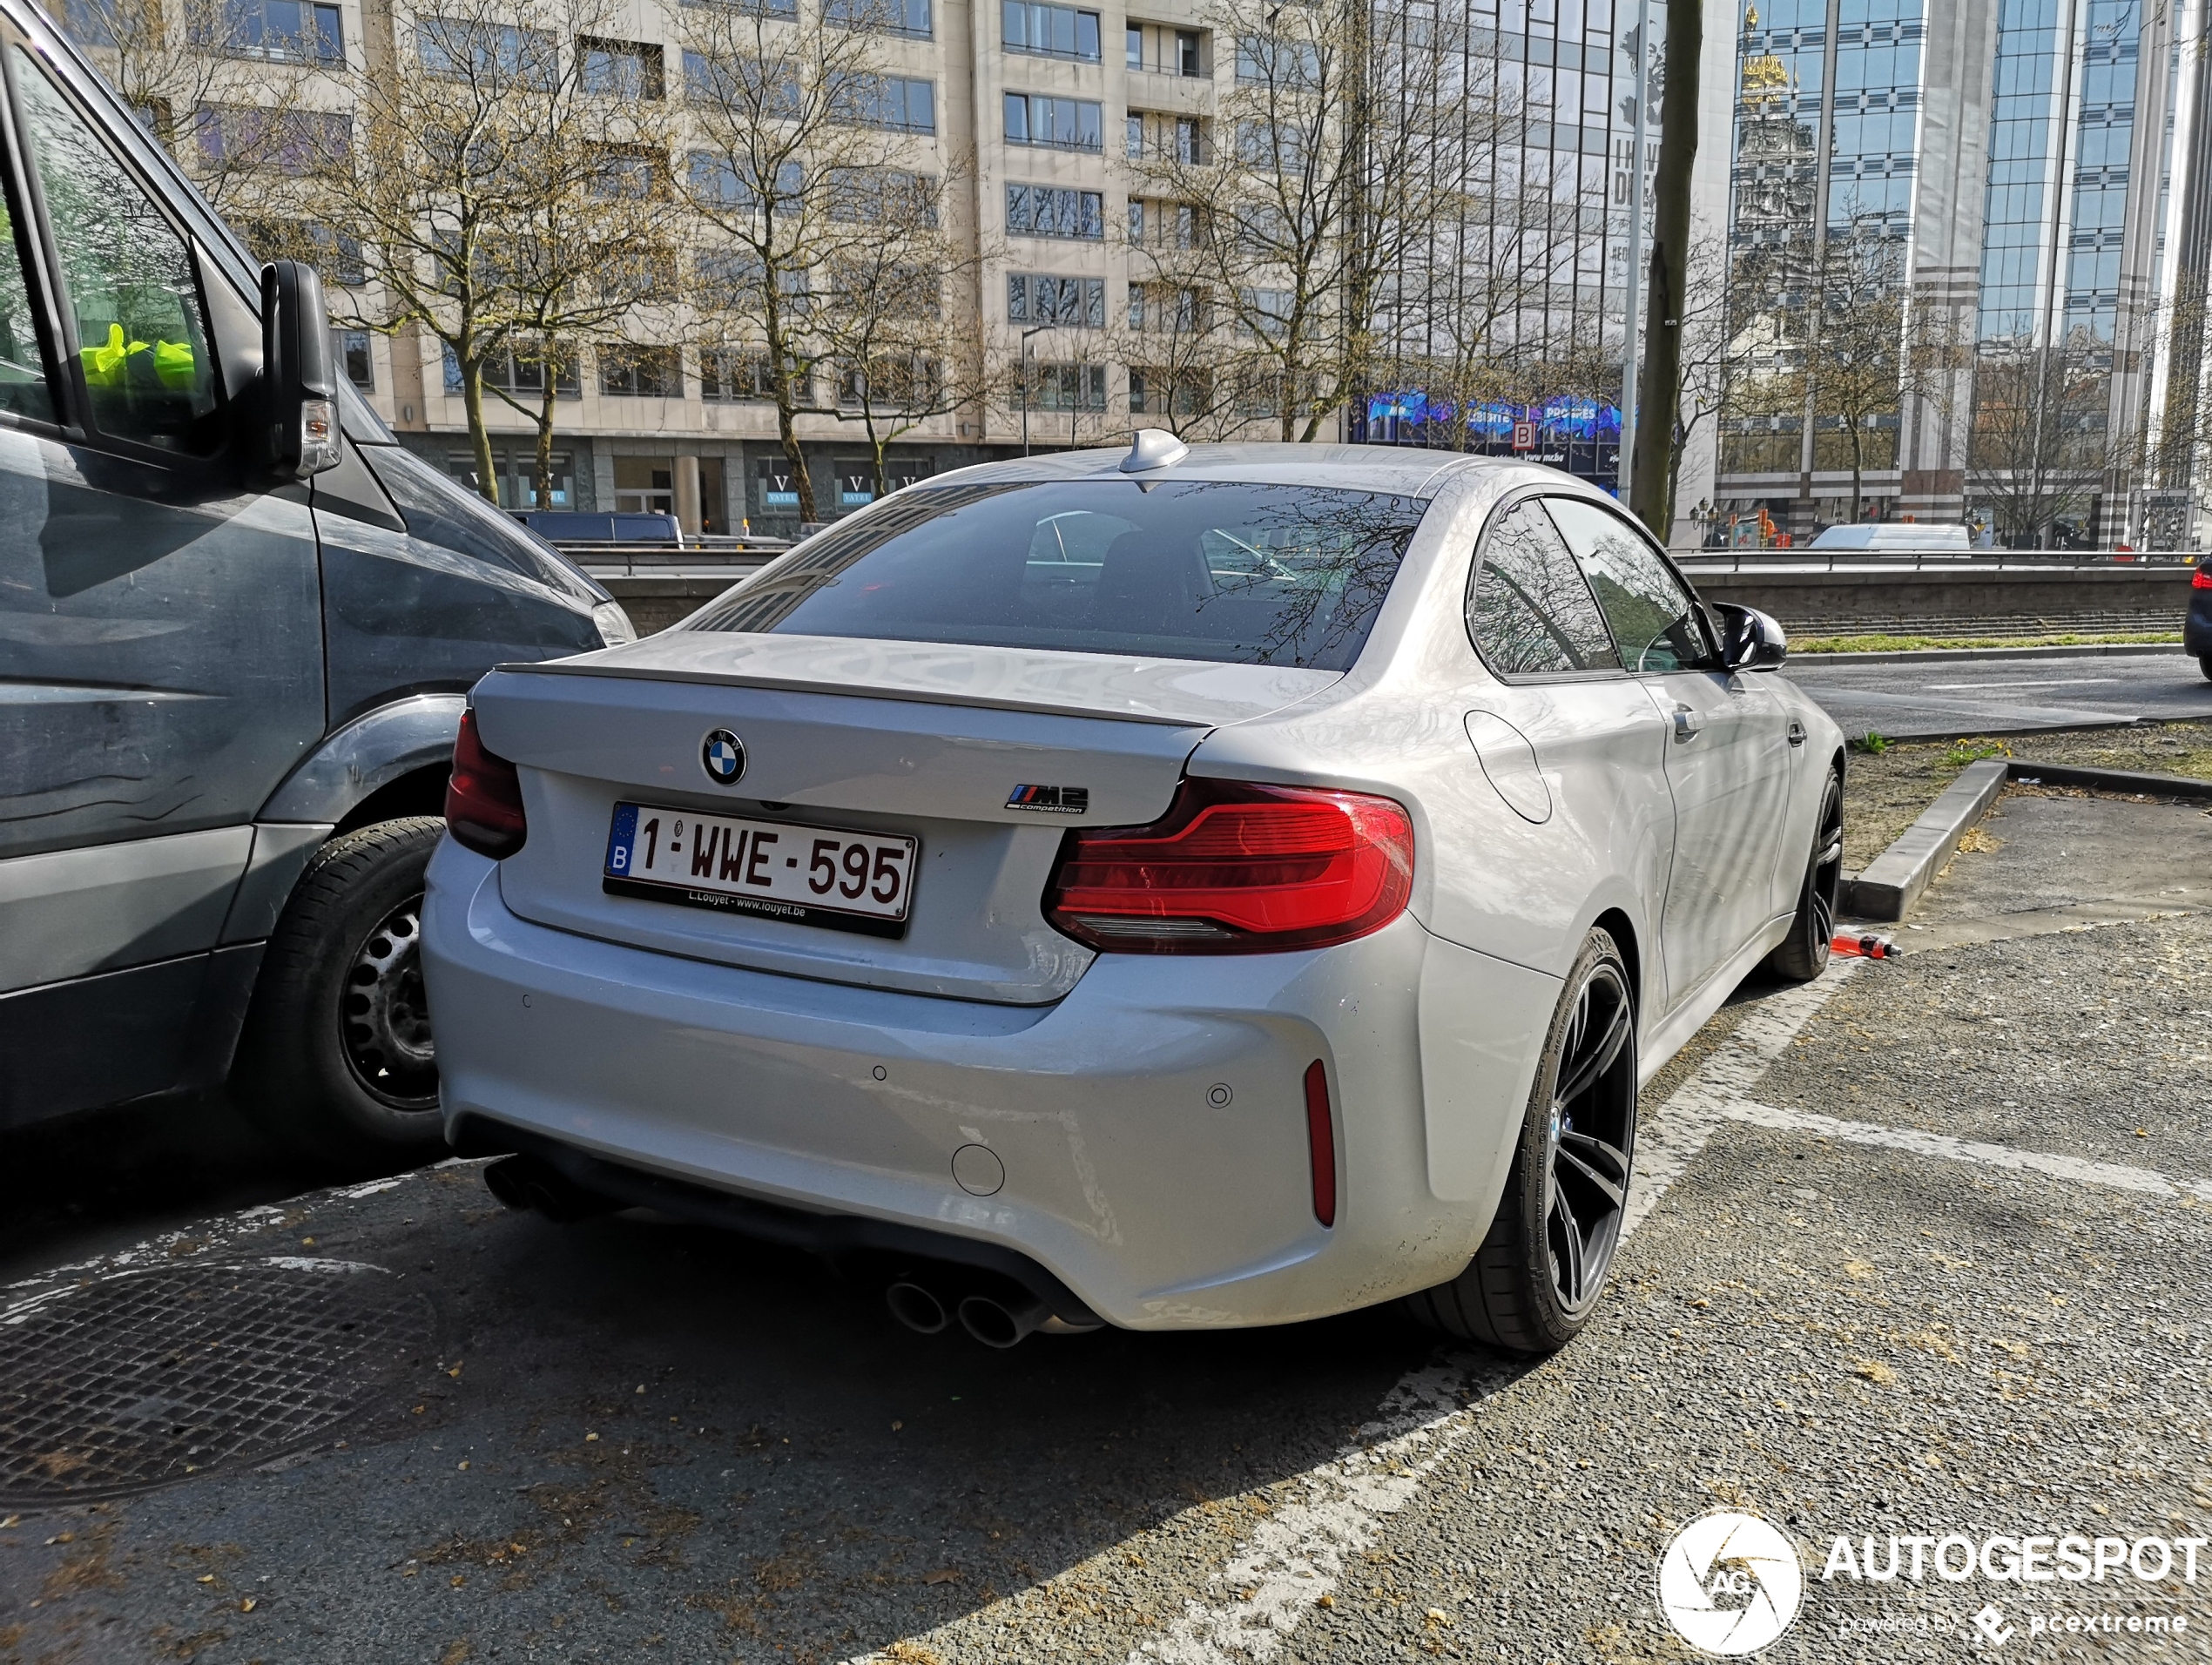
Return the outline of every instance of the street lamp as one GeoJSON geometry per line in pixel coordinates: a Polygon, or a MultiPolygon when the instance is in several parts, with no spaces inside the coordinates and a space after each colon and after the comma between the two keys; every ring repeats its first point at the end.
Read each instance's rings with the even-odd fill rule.
{"type": "Polygon", "coordinates": [[[1042,324],[1023,330],[1021,334],[1021,406],[1024,458],[1030,456],[1029,414],[1029,342],[1034,336],[1057,327],[1051,324],[1042,324]]]}

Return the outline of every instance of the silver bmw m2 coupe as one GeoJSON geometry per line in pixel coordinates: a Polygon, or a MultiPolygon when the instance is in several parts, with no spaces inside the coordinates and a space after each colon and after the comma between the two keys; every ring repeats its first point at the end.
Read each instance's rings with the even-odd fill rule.
{"type": "Polygon", "coordinates": [[[880,1277],[900,1318],[1006,1346],[1033,1331],[1291,1323],[1396,1298],[1451,1332],[1529,1352],[1563,1345],[1595,1310],[1617,1242],[1636,1147],[1636,1091],[1755,967],[1802,981],[1825,964],[1841,859],[1841,734],[1784,678],[1781,631],[1762,614],[1703,604],[1659,549],[1602,493],[1548,468],[1413,451],[1309,446],[1185,447],[1148,432],[1131,448],[984,465],[910,487],[809,539],[672,629],[631,645],[493,672],[477,685],[460,741],[423,929],[448,1135],[505,1200],[560,1217],[639,1205],[814,1248],[880,1277]]]}

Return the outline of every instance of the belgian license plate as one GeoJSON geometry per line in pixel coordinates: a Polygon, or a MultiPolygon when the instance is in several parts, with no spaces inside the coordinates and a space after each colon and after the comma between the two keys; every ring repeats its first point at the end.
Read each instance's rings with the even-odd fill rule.
{"type": "Polygon", "coordinates": [[[910,836],[739,819],[620,802],[614,810],[603,880],[604,893],[764,916],[799,923],[893,938],[903,936],[914,881],[919,843],[910,836]]]}

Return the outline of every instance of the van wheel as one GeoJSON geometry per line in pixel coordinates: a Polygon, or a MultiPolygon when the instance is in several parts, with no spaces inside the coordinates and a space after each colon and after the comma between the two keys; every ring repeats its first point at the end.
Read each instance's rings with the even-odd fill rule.
{"type": "Polygon", "coordinates": [[[1575,1338],[1597,1307],[1625,1218],[1636,1130],[1637,1061],[1634,1006],[1627,969],[1608,932],[1592,930],[1568,980],[1549,1030],[1507,1181],[1489,1230],[1467,1267],[1452,1281],[1406,1298],[1413,1317],[1450,1335],[1528,1353],[1553,1352],[1575,1338]]]}
{"type": "Polygon", "coordinates": [[[419,958],[425,867],[444,827],[440,819],[412,817],[374,824],[329,841],[314,858],[289,899],[265,953],[233,1081],[246,1108],[266,1131],[304,1156],[348,1165],[402,1165],[445,1149],[435,1060],[419,958]]]}

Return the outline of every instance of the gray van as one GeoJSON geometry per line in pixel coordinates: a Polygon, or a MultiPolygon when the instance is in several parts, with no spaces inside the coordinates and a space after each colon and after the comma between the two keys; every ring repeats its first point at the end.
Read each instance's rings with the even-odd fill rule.
{"type": "Polygon", "coordinates": [[[70,1111],[230,1082],[260,1121],[297,1147],[349,1162],[401,1160],[441,1148],[435,1062],[415,948],[423,869],[435,842],[465,691],[495,663],[551,657],[631,638],[623,610],[545,543],[408,452],[333,369],[320,288],[312,271],[284,261],[261,269],[86,63],[24,0],[0,3],[0,1130],[70,1111]]]}

